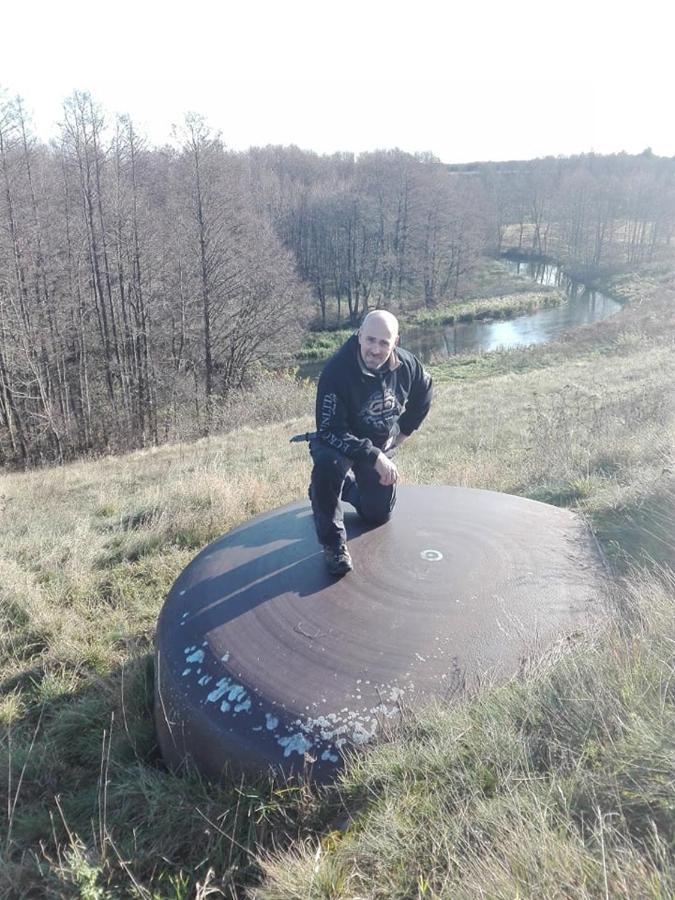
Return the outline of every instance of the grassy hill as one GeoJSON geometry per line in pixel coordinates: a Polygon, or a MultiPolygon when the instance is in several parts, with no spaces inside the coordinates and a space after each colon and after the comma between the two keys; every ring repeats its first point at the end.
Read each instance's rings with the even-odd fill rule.
{"type": "Polygon", "coordinates": [[[586,517],[615,574],[614,602],[604,625],[533,660],[525,676],[447,705],[405,715],[385,741],[350,760],[338,786],[321,791],[306,784],[235,778],[219,787],[166,772],[157,756],[152,724],[152,641],[156,617],[173,580],[201,546],[244,519],[305,495],[310,468],[305,447],[288,444],[288,435],[312,427],[313,386],[288,379],[262,383],[246,402],[227,409],[231,430],[216,438],[51,469],[0,475],[0,789],[3,812],[0,852],[0,897],[177,898],[242,895],[248,889],[265,898],[672,897],[675,892],[675,744],[672,413],[674,275],[666,269],[618,279],[612,288],[629,302],[619,315],[546,347],[456,358],[434,368],[436,399],[428,421],[399,455],[403,479],[410,482],[455,484],[510,492],[573,508],[586,517]]]}

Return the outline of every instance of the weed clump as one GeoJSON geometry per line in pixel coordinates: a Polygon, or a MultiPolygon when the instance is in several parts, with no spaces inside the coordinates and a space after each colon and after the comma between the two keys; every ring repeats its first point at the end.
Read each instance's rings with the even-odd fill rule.
{"type": "Polygon", "coordinates": [[[258,898],[321,897],[536,897],[669,897],[675,883],[673,793],[675,781],[675,695],[671,690],[675,579],[665,572],[662,578],[636,573],[625,587],[621,601],[632,609],[633,628],[615,623],[544,661],[528,678],[484,690],[458,707],[431,706],[420,712],[407,711],[390,741],[352,758],[336,790],[348,825],[338,838],[309,842],[289,853],[265,858],[266,881],[258,898]]]}

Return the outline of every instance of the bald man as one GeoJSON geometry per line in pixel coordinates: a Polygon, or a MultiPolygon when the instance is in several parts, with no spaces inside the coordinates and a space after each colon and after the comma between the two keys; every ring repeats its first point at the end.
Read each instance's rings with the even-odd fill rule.
{"type": "Polygon", "coordinates": [[[394,450],[418,428],[428,413],[432,397],[431,379],[415,356],[399,347],[399,330],[397,318],[386,310],[376,310],[366,316],[357,332],[328,360],[319,379],[316,406],[317,431],[310,441],[310,451],[313,460],[310,493],[317,535],[323,547],[326,565],[331,575],[340,576],[352,571],[353,565],[347,546],[341,499],[353,505],[363,520],[374,527],[390,519],[396,498],[397,467],[391,458],[394,450]]]}

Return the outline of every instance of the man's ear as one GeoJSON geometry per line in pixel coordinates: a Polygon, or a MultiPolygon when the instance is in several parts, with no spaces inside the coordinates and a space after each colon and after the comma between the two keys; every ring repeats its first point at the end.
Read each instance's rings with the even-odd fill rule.
{"type": "Polygon", "coordinates": [[[397,335],[394,346],[399,346],[400,342],[400,335],[397,335]]]}

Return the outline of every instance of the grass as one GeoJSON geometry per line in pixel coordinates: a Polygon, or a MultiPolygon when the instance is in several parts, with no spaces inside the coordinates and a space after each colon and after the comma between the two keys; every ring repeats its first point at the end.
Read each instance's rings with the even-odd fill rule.
{"type": "Polygon", "coordinates": [[[175,898],[240,895],[257,883],[260,897],[669,897],[673,895],[673,605],[672,359],[670,319],[675,287],[670,270],[622,278],[617,286],[629,303],[619,315],[547,347],[455,358],[433,369],[437,394],[429,419],[400,455],[403,477],[410,482],[456,484],[511,492],[573,508],[588,520],[617,575],[615,614],[599,632],[552,650],[520,680],[488,687],[459,705],[407,714],[388,741],[352,758],[339,785],[329,791],[264,778],[209,786],[193,771],[180,778],[160,766],[152,725],[152,642],[156,618],[170,585],[199,547],[251,516],[305,495],[309,469],[306,447],[288,444],[289,435],[312,427],[313,386],[286,378],[261,382],[246,402],[232,401],[222,411],[223,435],[205,440],[33,472],[0,475],[0,800],[5,814],[0,836],[0,897],[175,898]]]}
{"type": "MultiPolygon", "coordinates": [[[[565,303],[567,299],[563,291],[550,287],[542,287],[533,291],[531,279],[523,275],[513,275],[497,260],[486,259],[476,270],[467,284],[463,297],[452,301],[445,301],[428,308],[413,300],[393,310],[397,315],[404,331],[408,328],[435,327],[478,320],[508,318],[565,303]]],[[[355,328],[342,328],[317,329],[308,332],[296,357],[298,363],[325,360],[354,332],[355,328]]]]}
{"type": "Polygon", "coordinates": [[[568,300],[564,292],[556,289],[531,290],[507,295],[468,300],[444,304],[428,309],[417,310],[406,315],[402,320],[405,325],[411,327],[428,327],[448,325],[488,319],[505,319],[541,309],[562,305],[568,300]]]}
{"type": "Polygon", "coordinates": [[[319,331],[309,331],[296,358],[301,362],[326,359],[341,346],[348,337],[355,332],[355,328],[342,329],[319,331]]]}
{"type": "MultiPolygon", "coordinates": [[[[541,309],[562,305],[567,299],[563,291],[556,290],[522,292],[505,296],[498,296],[439,305],[432,308],[419,309],[399,314],[399,319],[402,330],[445,326],[477,320],[498,319],[505,319],[541,309]]],[[[309,332],[296,358],[298,362],[307,362],[327,359],[330,355],[336,351],[356,329],[345,329],[309,332]]]]}
{"type": "Polygon", "coordinates": [[[674,734],[673,696],[664,701],[672,674],[672,581],[667,585],[641,577],[624,596],[633,622],[630,630],[617,625],[553,656],[522,680],[487,689],[459,707],[430,707],[420,714],[407,713],[389,741],[354,759],[334,793],[350,826],[306,841],[283,855],[267,857],[265,886],[256,895],[261,898],[371,898],[671,897],[675,879],[669,860],[675,834],[672,810],[674,734]]]}

